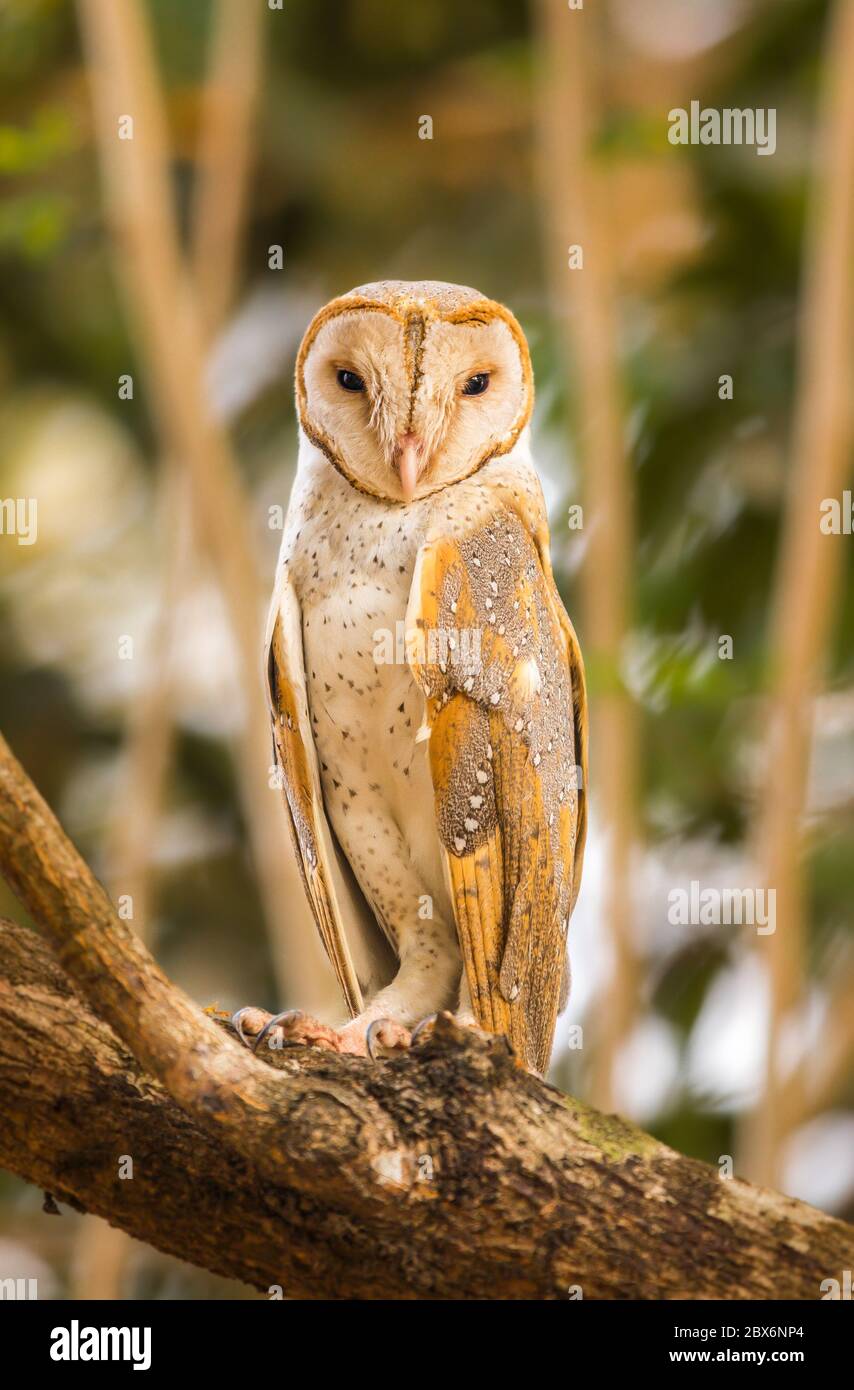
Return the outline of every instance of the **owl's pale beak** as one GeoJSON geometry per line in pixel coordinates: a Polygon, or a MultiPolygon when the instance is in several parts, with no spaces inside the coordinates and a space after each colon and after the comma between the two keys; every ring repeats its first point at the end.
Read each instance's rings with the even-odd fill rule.
{"type": "Polygon", "coordinates": [[[404,499],[408,503],[413,499],[422,467],[422,443],[414,434],[408,433],[401,438],[396,454],[396,464],[404,499]]]}

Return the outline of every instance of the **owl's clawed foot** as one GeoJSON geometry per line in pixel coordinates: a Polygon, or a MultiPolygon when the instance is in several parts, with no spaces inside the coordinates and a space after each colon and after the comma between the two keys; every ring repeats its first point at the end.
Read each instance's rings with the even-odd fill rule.
{"type": "Polygon", "coordinates": [[[363,1015],[337,1030],[298,1010],[290,1010],[273,1015],[259,1008],[244,1007],[232,1015],[231,1024],[245,1046],[257,1054],[263,1053],[265,1047],[274,1051],[293,1046],[312,1047],[340,1054],[371,1059],[376,1062],[387,1056],[400,1053],[427,1043],[440,1027],[441,1035],[462,1040],[469,1029],[484,1037],[491,1037],[466,1016],[454,1015],[449,1012],[433,1013],[422,1018],[412,1030],[396,1020],[384,1017],[370,1019],[363,1015]]]}
{"type": "MultiPolygon", "coordinates": [[[[386,1018],[373,1020],[368,1026],[364,1036],[367,1054],[375,1062],[386,1052],[407,1050],[411,1046],[412,1036],[409,1030],[396,1021],[386,1018]]],[[[359,1030],[355,1028],[354,1033],[358,1034],[359,1030]]],[[[346,1027],[343,1032],[348,1032],[346,1027]]]]}
{"type": "Polygon", "coordinates": [[[309,1046],[345,1054],[366,1055],[364,1040],[360,1049],[355,1040],[298,1010],[289,1010],[273,1016],[263,1009],[248,1007],[239,1010],[232,1016],[231,1023],[245,1045],[257,1054],[265,1045],[273,1051],[289,1046],[309,1046]]]}

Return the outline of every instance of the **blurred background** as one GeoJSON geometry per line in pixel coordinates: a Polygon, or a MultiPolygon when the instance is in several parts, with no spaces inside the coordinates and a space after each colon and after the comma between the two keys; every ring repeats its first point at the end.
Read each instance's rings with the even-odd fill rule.
{"type": "MultiPolygon", "coordinates": [[[[554,569],[587,658],[592,711],[590,772],[593,818],[581,897],[570,930],[574,990],[557,1032],[551,1080],[584,1100],[623,1113],[680,1150],[854,1219],[852,860],[854,856],[854,542],[820,530],[820,502],[850,486],[852,110],[842,74],[854,70],[851,0],[539,0],[425,0],[406,6],[389,0],[0,0],[0,623],[0,727],[18,757],[167,971],[201,1003],[309,1006],[334,1019],[340,1004],[305,908],[274,786],[260,672],[261,628],[297,452],[291,371],[306,322],[326,299],[373,278],[432,278],[472,285],[513,308],[531,342],[537,388],[533,443],[551,513],[554,569]],[[670,143],[668,112],[700,105],[777,110],[776,150],[670,143]],[[672,893],[694,882],[703,888],[776,889],[776,931],[674,920],[672,893]],[[34,544],[3,499],[37,500],[34,544]]],[[[41,1193],[0,1173],[0,1262],[5,1276],[38,1275],[42,1297],[250,1297],[252,1292],[192,1269],[71,1212],[44,1214],[41,1193]]],[[[23,920],[13,895],[0,886],[0,912],[23,920]]]]}

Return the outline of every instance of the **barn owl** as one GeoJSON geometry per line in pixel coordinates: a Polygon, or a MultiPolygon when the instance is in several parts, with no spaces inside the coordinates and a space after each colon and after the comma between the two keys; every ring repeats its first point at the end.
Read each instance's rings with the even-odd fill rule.
{"type": "Polygon", "coordinates": [[[566,936],[580,881],[586,824],[586,705],[582,654],[552,577],[545,506],[528,445],[534,386],[527,342],[513,314],[474,290],[442,282],[392,282],[364,285],[326,304],[307,328],[295,366],[300,433],[298,466],[284,532],[267,632],[267,681],[275,750],[290,831],[311,908],[351,1018],[335,1029],[295,1011],[275,1016],[245,1008],[233,1017],[244,1042],[301,1041],[356,1054],[408,1047],[417,1029],[445,1009],[476,1028],[505,1036],[520,1063],[541,1074],[548,1063],[556,1019],[568,982],[566,936]]]}

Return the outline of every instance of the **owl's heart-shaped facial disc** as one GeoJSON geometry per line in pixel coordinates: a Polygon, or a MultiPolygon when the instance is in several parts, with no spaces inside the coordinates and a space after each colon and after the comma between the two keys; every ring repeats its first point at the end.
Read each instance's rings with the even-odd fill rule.
{"type": "Polygon", "coordinates": [[[297,403],[302,430],[354,487],[392,503],[407,504],[469,476],[492,457],[510,451],[530,418],[533,396],[530,356],[524,336],[514,317],[504,307],[467,288],[434,282],[384,282],[361,287],[328,304],[313,320],[302,343],[297,364],[297,403]]]}

